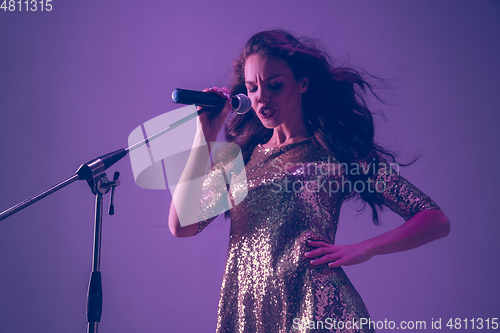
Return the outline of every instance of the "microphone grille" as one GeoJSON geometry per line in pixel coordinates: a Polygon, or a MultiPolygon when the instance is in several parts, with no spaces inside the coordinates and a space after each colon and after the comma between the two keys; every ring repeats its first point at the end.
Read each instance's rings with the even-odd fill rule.
{"type": "Polygon", "coordinates": [[[247,113],[251,108],[251,101],[249,97],[243,94],[239,94],[235,96],[239,101],[239,103],[238,107],[232,110],[241,115],[247,113]]]}

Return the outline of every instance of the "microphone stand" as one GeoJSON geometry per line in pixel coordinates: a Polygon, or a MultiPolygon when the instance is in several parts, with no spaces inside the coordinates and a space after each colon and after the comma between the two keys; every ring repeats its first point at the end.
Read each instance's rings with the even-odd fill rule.
{"type": "Polygon", "coordinates": [[[108,179],[105,171],[132,151],[164,134],[195,117],[210,110],[212,108],[203,108],[198,110],[142,140],[125,149],[120,149],[105,155],[93,159],[86,163],[82,164],[74,175],[51,187],[23,201],[0,213],[0,221],[24,209],[32,204],[78,180],[86,180],[92,192],[96,196],[95,210],[93,252],[92,268],[87,297],[87,311],[88,333],[97,333],[102,311],[102,284],[100,268],[101,235],[102,227],[103,195],[112,190],[109,211],[109,215],[114,215],[114,194],[116,186],[120,186],[119,176],[119,172],[115,172],[112,182],[108,179]]]}

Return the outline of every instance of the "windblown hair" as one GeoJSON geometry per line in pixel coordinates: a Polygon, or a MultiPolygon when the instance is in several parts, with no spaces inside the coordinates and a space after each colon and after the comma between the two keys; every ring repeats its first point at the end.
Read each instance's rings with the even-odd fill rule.
{"type": "MultiPolygon", "coordinates": [[[[372,113],[368,108],[364,98],[369,91],[378,99],[371,86],[357,70],[343,66],[335,67],[330,64],[330,56],[311,39],[298,38],[283,30],[261,31],[250,38],[240,56],[234,62],[234,75],[230,90],[233,96],[240,93],[247,94],[245,83],[244,70],[246,59],[253,54],[276,57],[285,61],[292,70],[295,80],[308,78],[308,89],[302,96],[302,107],[306,122],[306,128],[329,153],[342,163],[351,163],[370,160],[378,164],[381,154],[395,162],[394,154],[384,149],[374,141],[374,125],[372,113]]],[[[264,127],[253,110],[243,115],[231,115],[226,123],[225,129],[227,141],[240,145],[245,163],[248,161],[252,152],[257,145],[266,143],[272,136],[273,130],[264,127]]],[[[361,199],[371,207],[374,224],[379,224],[376,206],[381,207],[382,201],[374,192],[366,190],[360,193],[352,193],[351,198],[359,194],[361,199]]],[[[360,175],[360,180],[365,180],[372,175],[360,175]]]]}

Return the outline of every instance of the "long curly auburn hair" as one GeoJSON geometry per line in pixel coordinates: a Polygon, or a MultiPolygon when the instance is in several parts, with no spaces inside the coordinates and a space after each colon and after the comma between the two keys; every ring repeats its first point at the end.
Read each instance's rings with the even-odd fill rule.
{"type": "MultiPolygon", "coordinates": [[[[307,38],[298,38],[282,29],[258,32],[250,38],[241,54],[234,62],[233,68],[234,74],[230,89],[232,95],[248,93],[245,84],[244,70],[246,59],[253,54],[275,57],[286,61],[297,81],[304,78],[308,78],[308,89],[302,96],[302,107],[306,121],[306,128],[327,151],[340,163],[353,163],[370,160],[378,165],[381,155],[395,163],[394,153],[386,150],[374,141],[374,125],[372,113],[363,98],[370,92],[378,99],[371,86],[360,72],[352,68],[342,66],[332,67],[329,55],[318,46],[315,40],[307,38]]],[[[225,135],[228,142],[236,143],[241,149],[246,164],[252,152],[257,145],[267,143],[274,131],[263,126],[253,110],[243,115],[231,114],[225,125],[225,135]]],[[[378,219],[377,207],[381,208],[382,200],[374,191],[369,191],[367,187],[363,193],[353,192],[350,197],[358,196],[371,207],[374,224],[379,224],[378,219]]],[[[355,176],[364,181],[375,174],[355,176]]]]}

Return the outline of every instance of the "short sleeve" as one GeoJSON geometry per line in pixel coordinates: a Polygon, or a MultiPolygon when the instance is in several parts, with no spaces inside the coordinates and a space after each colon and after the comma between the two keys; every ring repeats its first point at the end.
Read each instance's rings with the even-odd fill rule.
{"type": "Polygon", "coordinates": [[[224,168],[220,166],[210,171],[204,179],[200,206],[199,204],[198,222],[198,228],[195,235],[199,234],[206,227],[219,215],[223,212],[229,210],[230,206],[228,187],[228,183],[224,168]]]}
{"type": "Polygon", "coordinates": [[[373,185],[378,197],[380,198],[383,204],[402,217],[406,221],[422,210],[441,209],[432,199],[421,191],[415,186],[399,174],[399,170],[396,170],[384,160],[380,160],[378,171],[374,178],[373,185]]]}
{"type": "Polygon", "coordinates": [[[199,207],[198,222],[199,220],[198,229],[195,235],[199,233],[215,219],[219,215],[224,212],[228,211],[246,197],[247,189],[246,175],[244,162],[240,147],[233,143],[224,142],[212,147],[212,151],[216,151],[214,161],[214,166],[209,171],[205,177],[202,188],[201,203],[199,207]]]}

